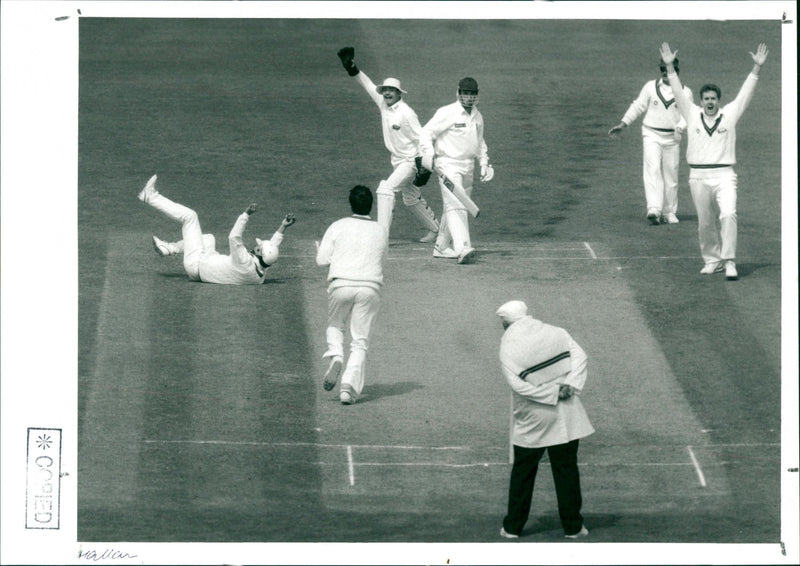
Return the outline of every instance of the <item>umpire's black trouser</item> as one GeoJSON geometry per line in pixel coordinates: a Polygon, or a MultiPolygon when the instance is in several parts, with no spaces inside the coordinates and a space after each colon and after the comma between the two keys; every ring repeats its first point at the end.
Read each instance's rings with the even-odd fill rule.
{"type": "Polygon", "coordinates": [[[582,502],[577,456],[579,440],[574,440],[569,443],[539,448],[527,448],[514,445],[514,462],[511,473],[508,502],[508,511],[502,525],[507,533],[520,535],[530,512],[535,480],[540,459],[547,449],[557,496],[560,519],[566,535],[577,534],[583,526],[583,519],[580,513],[582,502]]]}

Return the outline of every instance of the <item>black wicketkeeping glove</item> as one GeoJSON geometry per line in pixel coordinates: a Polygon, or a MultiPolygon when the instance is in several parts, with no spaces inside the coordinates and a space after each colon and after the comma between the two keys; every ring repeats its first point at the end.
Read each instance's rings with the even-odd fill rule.
{"type": "Polygon", "coordinates": [[[350,76],[354,76],[358,74],[359,70],[354,62],[354,47],[344,47],[337,52],[343,66],[350,76]]]}
{"type": "Polygon", "coordinates": [[[431,171],[422,166],[422,160],[421,156],[415,157],[416,172],[415,177],[412,184],[417,187],[421,187],[425,185],[428,181],[432,173],[431,171]]]}

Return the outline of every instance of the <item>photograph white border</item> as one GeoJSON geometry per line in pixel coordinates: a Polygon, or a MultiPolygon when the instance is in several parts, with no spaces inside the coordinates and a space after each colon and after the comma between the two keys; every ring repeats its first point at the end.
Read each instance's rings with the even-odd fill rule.
{"type": "Polygon", "coordinates": [[[797,248],[797,44],[796,4],[792,2],[191,2],[33,2],[2,0],[0,17],[2,48],[2,98],[0,174],[2,225],[2,317],[1,392],[2,502],[1,563],[26,564],[63,564],[93,562],[128,564],[520,564],[540,563],[561,564],[798,564],[798,473],[787,470],[798,467],[797,248]],[[783,186],[782,265],[783,288],[782,355],[782,545],[724,544],[641,544],[513,545],[498,543],[453,544],[449,543],[276,543],[248,544],[129,543],[77,543],[77,485],[78,233],[77,229],[78,85],[78,25],[80,17],[308,18],[386,18],[391,3],[391,15],[408,14],[416,18],[503,19],[569,19],[580,13],[580,19],[785,20],[782,37],[782,182],[783,186]],[[62,428],[61,528],[56,531],[25,530],[25,469],[26,432],[29,427],[62,428]],[[109,554],[99,560],[79,559],[78,552],[92,550],[125,553],[128,557],[109,554]]]}

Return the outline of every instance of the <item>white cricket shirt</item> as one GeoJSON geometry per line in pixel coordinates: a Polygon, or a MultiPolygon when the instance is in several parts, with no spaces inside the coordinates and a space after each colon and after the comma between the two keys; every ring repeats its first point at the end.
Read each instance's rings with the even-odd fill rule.
{"type": "Polygon", "coordinates": [[[354,78],[360,83],[378,107],[380,111],[384,142],[387,149],[391,154],[393,166],[402,161],[412,160],[419,155],[419,140],[421,125],[415,112],[401,99],[391,106],[387,105],[382,95],[376,92],[376,86],[365,73],[359,72],[354,78]]]}
{"type": "Polygon", "coordinates": [[[368,216],[354,215],[336,221],[329,226],[320,243],[316,258],[317,266],[330,265],[328,276],[329,291],[337,287],[357,285],[370,287],[379,290],[383,283],[382,267],[388,244],[387,230],[368,216]]]}
{"type": "MultiPolygon", "coordinates": [[[[638,96],[630,105],[621,120],[625,124],[630,126],[640,115],[644,114],[642,125],[658,131],[673,132],[677,126],[685,127],[685,122],[679,112],[671,85],[664,84],[661,78],[646,82],[638,96]]],[[[692,91],[684,85],[683,92],[687,100],[692,101],[692,91]]]]}
{"type": "MultiPolygon", "coordinates": [[[[237,285],[260,284],[265,280],[266,271],[255,256],[248,251],[243,242],[243,233],[249,218],[248,213],[242,213],[235,223],[229,235],[229,242],[230,256],[217,253],[209,254],[203,254],[199,262],[199,275],[202,282],[237,285]]],[[[269,241],[278,247],[283,239],[283,234],[276,231],[269,241]]]]}
{"type": "Polygon", "coordinates": [[[431,119],[422,129],[420,136],[420,149],[423,155],[433,155],[456,161],[462,161],[478,159],[481,166],[487,166],[489,161],[487,146],[484,140],[484,123],[482,115],[477,107],[473,107],[471,113],[467,112],[457,100],[455,103],[439,108],[431,119]]]}
{"type": "MultiPolygon", "coordinates": [[[[688,164],[693,169],[702,169],[708,166],[733,166],[736,162],[736,124],[751,100],[758,78],[755,74],[749,73],[736,97],[732,102],[720,108],[714,117],[706,117],[702,107],[678,97],[679,109],[687,122],[688,143],[686,156],[688,164]]],[[[673,72],[669,76],[671,83],[678,78],[673,72]]]]}

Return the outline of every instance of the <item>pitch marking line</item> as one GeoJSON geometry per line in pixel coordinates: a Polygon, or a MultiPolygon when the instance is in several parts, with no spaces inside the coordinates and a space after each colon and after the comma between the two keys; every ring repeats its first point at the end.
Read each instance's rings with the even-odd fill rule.
{"type": "Polygon", "coordinates": [[[347,445],[346,450],[347,451],[348,467],[349,480],[350,486],[354,486],[355,479],[354,476],[354,464],[352,450],[352,446],[347,445]]]}
{"type": "Polygon", "coordinates": [[[697,474],[700,484],[703,488],[707,486],[706,480],[704,474],[694,453],[691,446],[687,446],[688,451],[693,465],[697,474]]]}
{"type": "Polygon", "coordinates": [[[583,242],[584,245],[589,252],[593,260],[594,259],[598,259],[597,256],[592,248],[588,242],[583,242]]]}
{"type": "MultiPolygon", "coordinates": [[[[303,442],[275,442],[253,441],[205,440],[175,439],[143,439],[142,442],[148,444],[189,444],[261,446],[275,446],[292,447],[307,446],[325,448],[345,448],[349,446],[357,448],[385,450],[386,449],[409,450],[420,450],[471,451],[476,449],[475,447],[463,446],[437,446],[403,445],[348,444],[303,442]]],[[[731,447],[753,447],[772,446],[779,447],[782,443],[715,443],[695,447],[701,449],[707,449],[731,447]]],[[[676,444],[660,445],[626,445],[594,443],[598,446],[656,448],[672,448],[680,446],[676,444]]],[[[477,449],[500,449],[496,447],[480,447],[477,449]]]]}
{"type": "Polygon", "coordinates": [[[474,449],[471,447],[449,446],[425,446],[403,445],[367,445],[312,443],[314,442],[279,442],[245,441],[209,440],[171,440],[145,439],[142,443],[151,444],[180,444],[250,446],[271,446],[294,447],[305,446],[325,448],[349,448],[347,447],[382,449],[415,450],[462,450],[469,451],[474,449]]]}

